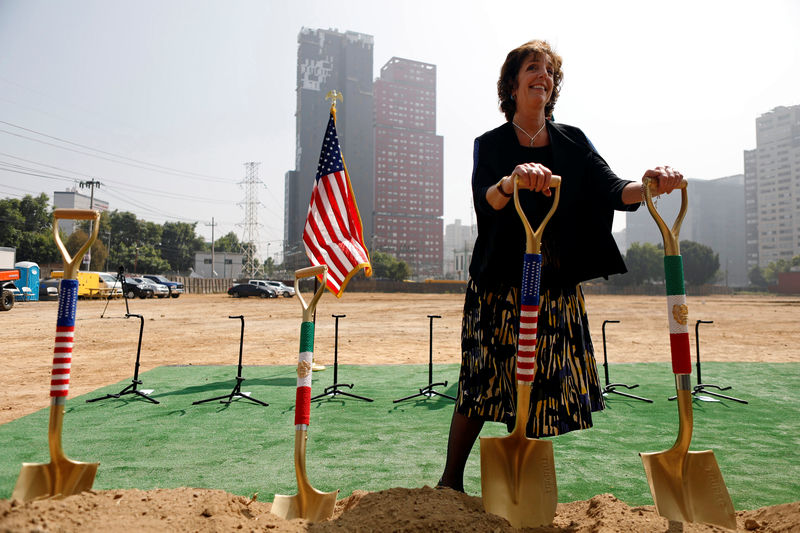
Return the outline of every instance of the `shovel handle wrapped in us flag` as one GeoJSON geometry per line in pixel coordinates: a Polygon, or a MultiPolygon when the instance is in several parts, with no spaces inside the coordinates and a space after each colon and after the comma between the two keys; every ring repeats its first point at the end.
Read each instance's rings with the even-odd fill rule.
{"type": "Polygon", "coordinates": [[[518,385],[525,384],[529,385],[533,382],[536,366],[536,354],[539,307],[539,297],[542,259],[541,250],[541,242],[545,226],[553,215],[559,204],[561,177],[555,175],[551,177],[550,186],[556,189],[550,209],[536,230],[532,228],[520,203],[519,194],[519,177],[514,174],[514,204],[525,229],[526,237],[526,251],[523,261],[520,319],[516,369],[516,378],[518,385]]]}
{"type": "Polygon", "coordinates": [[[51,404],[64,404],[69,390],[70,375],[74,337],[76,311],[79,283],[77,276],[80,263],[86,253],[98,237],[100,212],[90,209],[54,209],[53,232],[55,243],[63,258],[64,262],[63,278],[60,283],[59,292],[59,300],[50,392],[51,404]],[[93,221],[91,234],[73,258],[60,238],[58,221],[63,219],[70,220],[89,220],[93,221]]]}
{"type": "Polygon", "coordinates": [[[65,399],[68,394],[74,337],[76,309],[79,282],[75,279],[62,279],[60,283],[57,321],[51,378],[50,395],[53,400],[58,398],[65,399]]]}
{"type": "Polygon", "coordinates": [[[541,254],[526,253],[524,257],[521,293],[521,307],[516,369],[516,378],[518,383],[532,383],[535,374],[536,362],[536,353],[539,305],[539,296],[542,258],[541,254]]]}

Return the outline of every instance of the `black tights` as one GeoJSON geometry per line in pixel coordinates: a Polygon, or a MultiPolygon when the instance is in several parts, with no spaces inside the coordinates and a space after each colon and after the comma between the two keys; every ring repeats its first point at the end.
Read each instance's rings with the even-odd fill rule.
{"type": "Polygon", "coordinates": [[[439,482],[439,486],[448,487],[463,492],[463,479],[466,462],[484,423],[483,419],[469,417],[454,411],[451,423],[448,442],[446,463],[444,472],[439,482]]]}

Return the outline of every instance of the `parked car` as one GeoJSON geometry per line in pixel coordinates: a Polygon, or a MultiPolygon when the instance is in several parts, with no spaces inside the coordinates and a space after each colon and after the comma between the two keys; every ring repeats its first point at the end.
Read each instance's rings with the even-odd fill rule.
{"type": "Polygon", "coordinates": [[[277,294],[275,290],[270,287],[248,283],[246,284],[238,284],[231,287],[227,291],[229,295],[236,298],[240,297],[257,296],[263,298],[276,298],[277,294]]]}
{"type": "Polygon", "coordinates": [[[122,297],[123,291],[122,284],[117,279],[117,277],[109,273],[102,273],[98,273],[100,287],[102,288],[111,289],[105,293],[113,298],[122,297]]]}
{"type": "Polygon", "coordinates": [[[169,295],[173,298],[177,298],[186,291],[183,283],[171,281],[165,277],[160,275],[145,275],[141,276],[152,281],[153,282],[167,286],[169,290],[169,295]]]}
{"type": "Polygon", "coordinates": [[[155,297],[161,298],[169,297],[170,293],[169,287],[160,283],[156,283],[149,279],[144,277],[136,276],[133,279],[147,287],[151,288],[155,297]]]}
{"type": "Polygon", "coordinates": [[[128,298],[133,298],[138,297],[142,299],[149,298],[153,298],[154,294],[154,290],[152,286],[143,283],[135,278],[127,277],[123,283],[123,287],[124,295],[128,298]]]}
{"type": "Polygon", "coordinates": [[[39,284],[39,301],[54,300],[58,300],[58,292],[60,281],[59,279],[49,278],[51,279],[41,280],[39,284]]]}
{"type": "Polygon", "coordinates": [[[250,284],[266,286],[271,287],[275,290],[277,294],[287,298],[291,297],[295,295],[295,291],[293,287],[288,286],[279,281],[263,280],[249,280],[250,284]]]}

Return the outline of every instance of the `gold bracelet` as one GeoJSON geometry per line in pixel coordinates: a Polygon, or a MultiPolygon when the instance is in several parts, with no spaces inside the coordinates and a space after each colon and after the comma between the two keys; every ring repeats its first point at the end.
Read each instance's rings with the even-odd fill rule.
{"type": "Polygon", "coordinates": [[[502,187],[502,182],[504,178],[500,178],[502,179],[496,184],[496,188],[504,198],[511,198],[513,195],[513,193],[511,194],[505,192],[502,187]]]}

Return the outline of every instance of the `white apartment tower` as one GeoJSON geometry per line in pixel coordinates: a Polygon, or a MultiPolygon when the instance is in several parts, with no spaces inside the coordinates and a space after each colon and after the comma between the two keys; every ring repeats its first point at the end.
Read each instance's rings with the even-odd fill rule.
{"type": "Polygon", "coordinates": [[[763,267],[779,259],[789,260],[800,253],[800,105],[789,107],[778,107],[756,119],[757,149],[744,152],[745,172],[746,251],[748,270],[756,266],[763,267]]]}

